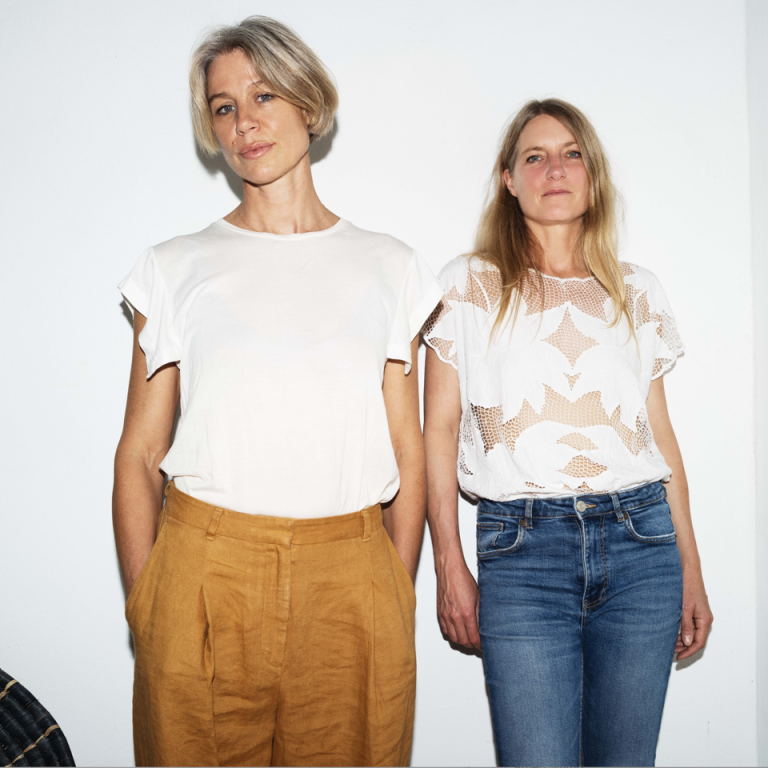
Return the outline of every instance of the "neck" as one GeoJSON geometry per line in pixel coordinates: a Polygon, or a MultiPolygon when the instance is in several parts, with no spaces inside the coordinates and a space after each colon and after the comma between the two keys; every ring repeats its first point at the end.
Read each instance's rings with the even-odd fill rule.
{"type": "Polygon", "coordinates": [[[582,225],[580,218],[572,222],[544,225],[537,222],[527,221],[528,226],[536,238],[542,249],[535,264],[539,271],[546,275],[563,278],[576,277],[587,277],[588,273],[585,266],[578,257],[576,248],[582,225]]]}
{"type": "Polygon", "coordinates": [[[295,168],[280,178],[267,184],[257,185],[243,180],[243,200],[240,205],[224,218],[228,222],[236,226],[254,231],[283,235],[320,231],[331,227],[340,220],[322,204],[315,190],[311,173],[309,156],[307,152],[295,168]]]}

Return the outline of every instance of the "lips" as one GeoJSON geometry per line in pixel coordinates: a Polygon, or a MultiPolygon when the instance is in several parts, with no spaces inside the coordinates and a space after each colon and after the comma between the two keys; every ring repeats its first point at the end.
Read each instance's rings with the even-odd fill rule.
{"type": "Polygon", "coordinates": [[[267,142],[259,142],[243,148],[238,154],[245,159],[255,159],[261,157],[270,151],[274,144],[267,142]]]}
{"type": "Polygon", "coordinates": [[[564,189],[558,188],[556,189],[552,189],[543,194],[546,196],[550,196],[557,195],[570,194],[570,191],[564,189]]]}

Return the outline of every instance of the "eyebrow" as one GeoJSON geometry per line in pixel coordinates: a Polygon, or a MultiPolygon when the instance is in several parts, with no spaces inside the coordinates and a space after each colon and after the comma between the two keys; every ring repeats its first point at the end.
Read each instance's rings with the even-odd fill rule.
{"type": "MultiPolygon", "coordinates": [[[[214,100],[218,98],[228,98],[229,96],[225,91],[220,93],[210,95],[207,100],[208,104],[209,104],[214,100]]],[[[256,86],[257,87],[263,84],[263,80],[256,80],[249,85],[252,87],[256,86]]]]}
{"type": "MultiPolygon", "coordinates": [[[[543,147],[530,147],[523,150],[521,154],[524,154],[531,151],[545,151],[543,147]]],[[[562,148],[565,148],[574,145],[578,146],[578,141],[577,143],[575,140],[562,145],[562,148]]]]}

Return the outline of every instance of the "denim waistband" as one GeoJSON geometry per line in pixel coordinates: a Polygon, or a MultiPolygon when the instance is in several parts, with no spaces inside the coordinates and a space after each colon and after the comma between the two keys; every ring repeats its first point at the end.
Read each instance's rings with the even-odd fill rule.
{"type": "Polygon", "coordinates": [[[624,511],[629,512],[633,509],[664,499],[667,494],[662,482],[658,481],[620,492],[585,495],[540,498],[534,497],[522,498],[504,502],[481,499],[478,506],[478,513],[498,516],[521,517],[560,517],[568,515],[575,515],[580,517],[624,511]]]}

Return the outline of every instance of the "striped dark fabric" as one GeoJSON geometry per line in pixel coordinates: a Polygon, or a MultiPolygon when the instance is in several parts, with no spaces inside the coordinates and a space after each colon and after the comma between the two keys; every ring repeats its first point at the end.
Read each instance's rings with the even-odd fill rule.
{"type": "Polygon", "coordinates": [[[59,726],[50,714],[29,691],[0,668],[0,764],[6,766],[76,766],[65,736],[59,726]]]}

